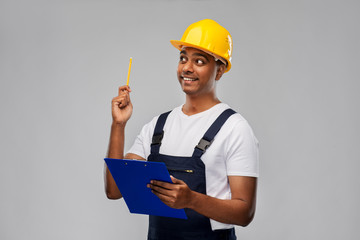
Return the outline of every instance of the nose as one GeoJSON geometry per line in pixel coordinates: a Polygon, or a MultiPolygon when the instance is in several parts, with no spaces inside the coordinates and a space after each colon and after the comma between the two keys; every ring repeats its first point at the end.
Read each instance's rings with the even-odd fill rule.
{"type": "Polygon", "coordinates": [[[182,72],[183,71],[185,73],[192,73],[193,71],[193,65],[191,61],[187,61],[187,62],[183,64],[182,72]]]}

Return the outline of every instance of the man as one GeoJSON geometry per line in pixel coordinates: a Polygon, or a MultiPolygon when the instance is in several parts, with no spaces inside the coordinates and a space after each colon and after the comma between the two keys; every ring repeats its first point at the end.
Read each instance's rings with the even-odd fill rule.
{"type": "MultiPolygon", "coordinates": [[[[185,104],[157,117],[144,126],[128,153],[124,156],[124,132],[125,126],[131,115],[133,107],[129,95],[131,89],[127,86],[119,87],[119,95],[112,100],[112,115],[113,119],[108,154],[109,158],[122,158],[164,162],[169,170],[173,184],[154,180],[147,185],[164,203],[173,208],[185,208],[189,220],[150,216],[148,239],[236,239],[233,225],[247,226],[252,220],[255,212],[257,179],[258,175],[258,143],[247,121],[239,114],[230,109],[228,105],[220,102],[216,95],[216,84],[225,72],[229,71],[231,67],[232,40],[228,31],[213,20],[207,19],[192,24],[187,28],[180,41],[170,41],[174,46],[180,50],[180,56],[177,72],[178,80],[186,97],[185,104]]],[[[121,195],[107,167],[105,173],[105,186],[108,199],[120,199],[121,195]]]]}

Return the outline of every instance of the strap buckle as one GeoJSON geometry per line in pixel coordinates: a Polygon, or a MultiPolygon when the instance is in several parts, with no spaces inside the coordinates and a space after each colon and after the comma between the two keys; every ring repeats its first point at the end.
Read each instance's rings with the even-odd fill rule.
{"type": "Polygon", "coordinates": [[[162,133],[157,135],[153,135],[152,140],[151,146],[152,145],[161,145],[162,139],[163,139],[164,131],[162,131],[162,133]]]}
{"type": "Polygon", "coordinates": [[[197,146],[195,147],[203,151],[204,153],[208,147],[212,144],[213,140],[211,141],[205,140],[207,139],[202,138],[199,142],[197,146]]]}

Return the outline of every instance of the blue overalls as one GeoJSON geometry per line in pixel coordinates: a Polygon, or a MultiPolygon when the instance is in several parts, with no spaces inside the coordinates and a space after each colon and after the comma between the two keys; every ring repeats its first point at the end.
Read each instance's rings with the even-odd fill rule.
{"type": "MultiPolygon", "coordinates": [[[[148,161],[157,162],[165,162],[170,174],[177,178],[182,180],[188,185],[191,190],[201,193],[206,194],[206,186],[205,165],[201,159],[201,157],[212,142],[215,136],[228,118],[236,112],[231,109],[227,109],[219,116],[206,132],[203,137],[195,148],[192,157],[182,157],[159,154],[161,142],[164,134],[163,128],[170,111],[159,116],[154,132],[151,147],[151,153],[148,158],[148,161]]],[[[149,221],[148,240],[194,240],[236,240],[234,228],[230,229],[218,230],[212,231],[209,218],[198,213],[191,209],[185,209],[188,220],[174,218],[154,216],[149,215],[149,221]]]]}

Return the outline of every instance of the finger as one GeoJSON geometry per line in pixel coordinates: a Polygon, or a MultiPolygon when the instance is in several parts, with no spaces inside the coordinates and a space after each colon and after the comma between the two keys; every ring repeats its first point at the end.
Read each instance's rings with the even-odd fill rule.
{"type": "Polygon", "coordinates": [[[120,87],[119,88],[118,92],[119,96],[122,92],[125,92],[123,91],[131,92],[131,90],[129,86],[125,85],[120,87]]]}
{"type": "Polygon", "coordinates": [[[122,97],[122,104],[121,108],[122,107],[129,105],[131,102],[130,96],[128,91],[126,90],[122,91],[120,94],[119,92],[119,97],[122,97]]]}
{"type": "Polygon", "coordinates": [[[125,95],[119,95],[121,96],[117,96],[112,99],[113,102],[118,102],[123,101],[127,98],[126,97],[125,95]]]}
{"type": "Polygon", "coordinates": [[[149,188],[151,188],[151,190],[161,194],[164,195],[168,196],[172,196],[172,190],[170,189],[168,189],[161,187],[155,185],[149,184],[149,188]]]}
{"type": "Polygon", "coordinates": [[[131,102],[129,93],[127,92],[126,91],[125,99],[128,105],[130,102],[131,102]]]}
{"type": "Polygon", "coordinates": [[[123,92],[118,96],[114,98],[113,99],[113,104],[116,105],[117,105],[121,108],[126,107],[130,102],[130,98],[128,92],[125,91],[123,92]]]}
{"type": "Polygon", "coordinates": [[[122,91],[121,91],[118,96],[121,97],[129,97],[129,92],[126,90],[122,91]]]}
{"type": "Polygon", "coordinates": [[[126,106],[126,100],[125,102],[124,97],[115,97],[112,101],[112,103],[113,107],[117,107],[121,108],[125,106],[126,106]]]}
{"type": "Polygon", "coordinates": [[[169,196],[167,196],[153,190],[152,191],[162,202],[171,207],[173,207],[174,203],[174,198],[173,198],[169,196]]]}
{"type": "Polygon", "coordinates": [[[127,102],[126,96],[122,97],[120,100],[119,107],[122,108],[126,107],[128,104],[128,100],[127,102]]]}
{"type": "Polygon", "coordinates": [[[167,189],[173,189],[173,184],[171,183],[160,181],[155,180],[151,180],[151,185],[156,186],[157,186],[167,189]]]}
{"type": "Polygon", "coordinates": [[[112,99],[112,105],[115,106],[119,106],[119,105],[121,102],[121,97],[116,97],[112,99]]]}

